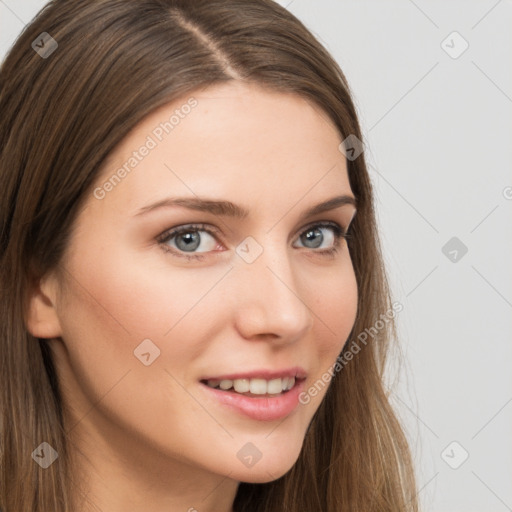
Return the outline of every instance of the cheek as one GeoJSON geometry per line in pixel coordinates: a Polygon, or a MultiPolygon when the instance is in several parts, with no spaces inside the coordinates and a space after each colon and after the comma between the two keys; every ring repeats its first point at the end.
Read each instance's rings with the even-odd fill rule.
{"type": "Polygon", "coordinates": [[[313,313],[316,318],[317,328],[324,334],[316,338],[320,341],[318,348],[324,356],[324,360],[333,360],[340,353],[353,327],[357,315],[358,291],[356,277],[351,262],[343,262],[341,270],[333,272],[330,277],[326,277],[321,281],[322,285],[319,287],[318,283],[311,302],[314,306],[313,313]]]}
{"type": "MultiPolygon", "coordinates": [[[[82,255],[68,261],[69,274],[68,287],[60,314],[64,340],[68,353],[70,369],[82,385],[95,390],[93,394],[100,396],[130,369],[130,380],[138,381],[141,389],[147,386],[148,369],[157,369],[161,374],[167,367],[180,382],[187,381],[188,373],[192,372],[195,359],[205,350],[205,331],[222,321],[217,294],[223,285],[216,286],[229,269],[228,265],[205,270],[171,266],[162,258],[141,260],[131,256],[127,250],[122,254],[112,250],[96,253],[76,252],[82,255]],[[144,366],[143,358],[149,359],[150,365],[144,366]],[[150,356],[141,356],[149,351],[150,356]],[[97,262],[92,267],[90,261],[97,262]]],[[[161,378],[168,383],[170,377],[166,374],[161,378]]]]}
{"type": "Polygon", "coordinates": [[[114,254],[110,257],[83,253],[83,258],[75,258],[67,261],[68,278],[59,313],[66,352],[57,355],[62,358],[58,365],[61,378],[65,383],[68,404],[77,418],[83,417],[92,404],[100,404],[94,409],[116,422],[120,422],[127,429],[133,428],[150,436],[161,431],[161,425],[170,425],[173,418],[190,415],[200,415],[202,410],[186,393],[180,383],[186,383],[194,367],[194,361],[205,348],[205,328],[212,327],[206,311],[218,306],[218,302],[206,297],[229,268],[211,269],[207,272],[177,267],[171,271],[169,265],[132,259],[127,255],[114,254]],[[148,338],[152,343],[144,345],[144,353],[150,352],[150,364],[144,365],[142,352],[137,349],[148,338]],[[89,266],[86,261],[96,261],[95,266],[89,266]]]}
{"type": "Polygon", "coordinates": [[[329,279],[317,281],[317,293],[311,295],[312,299],[311,304],[316,305],[312,308],[315,319],[315,331],[313,335],[315,363],[312,367],[313,371],[303,392],[299,398],[301,404],[307,407],[311,418],[324,399],[328,389],[332,384],[333,375],[336,371],[334,366],[347,340],[356,320],[357,313],[358,295],[357,281],[351,263],[344,263],[340,271],[334,271],[329,279]],[[318,289],[319,283],[323,285],[318,289]]]}
{"type": "Polygon", "coordinates": [[[95,326],[113,334],[122,332],[133,340],[148,338],[163,339],[188,315],[193,314],[196,307],[228,270],[229,266],[220,266],[214,269],[173,266],[165,260],[165,256],[154,258],[139,258],[127,251],[115,253],[111,251],[109,256],[98,253],[88,255],[70,262],[69,267],[73,277],[70,281],[72,298],[75,303],[78,315],[88,317],[89,327],[95,326]],[[91,260],[96,262],[93,266],[88,264],[91,260]]]}

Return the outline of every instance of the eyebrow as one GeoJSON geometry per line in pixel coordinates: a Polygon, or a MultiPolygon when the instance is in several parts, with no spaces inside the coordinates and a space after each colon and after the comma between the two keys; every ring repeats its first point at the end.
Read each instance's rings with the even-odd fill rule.
{"type": "MultiPolygon", "coordinates": [[[[175,197],[171,198],[166,198],[141,208],[134,216],[139,216],[158,209],[178,206],[198,211],[211,213],[217,216],[224,216],[239,219],[244,219],[249,215],[249,211],[241,206],[229,201],[222,200],[218,200],[196,197],[175,197]]],[[[313,206],[302,213],[300,220],[346,205],[352,205],[357,208],[356,199],[350,195],[341,195],[332,198],[313,206]]]]}

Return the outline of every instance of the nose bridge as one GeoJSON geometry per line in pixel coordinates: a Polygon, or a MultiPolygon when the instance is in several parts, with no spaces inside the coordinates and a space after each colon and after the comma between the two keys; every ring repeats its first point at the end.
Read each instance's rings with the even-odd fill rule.
{"type": "Polygon", "coordinates": [[[247,241],[248,245],[239,244],[249,252],[253,251],[253,256],[259,252],[258,256],[252,261],[245,259],[241,251],[242,256],[237,263],[238,282],[240,286],[237,310],[237,319],[238,327],[243,334],[248,337],[265,334],[272,334],[288,341],[293,341],[303,335],[312,326],[312,315],[301,292],[300,285],[297,281],[297,273],[293,266],[293,261],[285,245],[270,241],[268,236],[265,244],[259,249],[254,240],[247,241]]]}

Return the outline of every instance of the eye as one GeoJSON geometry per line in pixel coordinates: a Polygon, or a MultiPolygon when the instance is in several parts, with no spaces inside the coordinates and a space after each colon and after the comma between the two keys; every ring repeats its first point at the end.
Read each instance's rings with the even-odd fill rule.
{"type": "Polygon", "coordinates": [[[203,256],[197,253],[213,251],[218,244],[215,238],[216,234],[215,230],[203,224],[194,224],[179,227],[163,233],[157,240],[165,251],[171,252],[178,256],[183,256],[189,258],[202,258],[203,256]],[[185,253],[193,253],[190,255],[185,253]]]}
{"type": "MultiPolygon", "coordinates": [[[[169,252],[178,257],[184,257],[190,260],[194,259],[199,260],[205,257],[202,253],[213,251],[219,244],[217,240],[218,232],[210,226],[203,224],[191,224],[178,227],[167,231],[157,237],[157,241],[164,251],[169,252]]],[[[346,239],[350,236],[343,230],[339,224],[332,222],[319,222],[308,227],[302,231],[298,239],[303,245],[302,247],[312,249],[316,254],[328,256],[336,253],[340,245],[341,239],[346,239]]]]}
{"type": "Polygon", "coordinates": [[[307,248],[316,249],[320,248],[324,249],[316,252],[327,255],[336,253],[342,239],[346,239],[350,236],[343,230],[339,224],[332,222],[321,222],[311,226],[301,233],[298,240],[307,248]]]}

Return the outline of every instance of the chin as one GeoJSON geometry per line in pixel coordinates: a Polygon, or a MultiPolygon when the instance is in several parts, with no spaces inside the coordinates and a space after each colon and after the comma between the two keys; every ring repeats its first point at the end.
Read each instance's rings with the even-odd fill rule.
{"type": "MultiPolygon", "coordinates": [[[[256,470],[256,468],[249,469],[241,472],[235,479],[242,482],[251,483],[268,483],[277,480],[289,472],[293,466],[292,464],[281,466],[268,468],[263,466],[256,470]]],[[[231,475],[232,479],[233,475],[231,475]]]]}
{"type": "Polygon", "coordinates": [[[236,464],[227,470],[231,473],[230,477],[242,482],[253,483],[265,483],[277,480],[290,471],[296,462],[300,454],[301,445],[297,449],[289,450],[285,452],[277,447],[269,451],[268,455],[262,454],[260,459],[245,468],[243,463],[236,464]]]}

